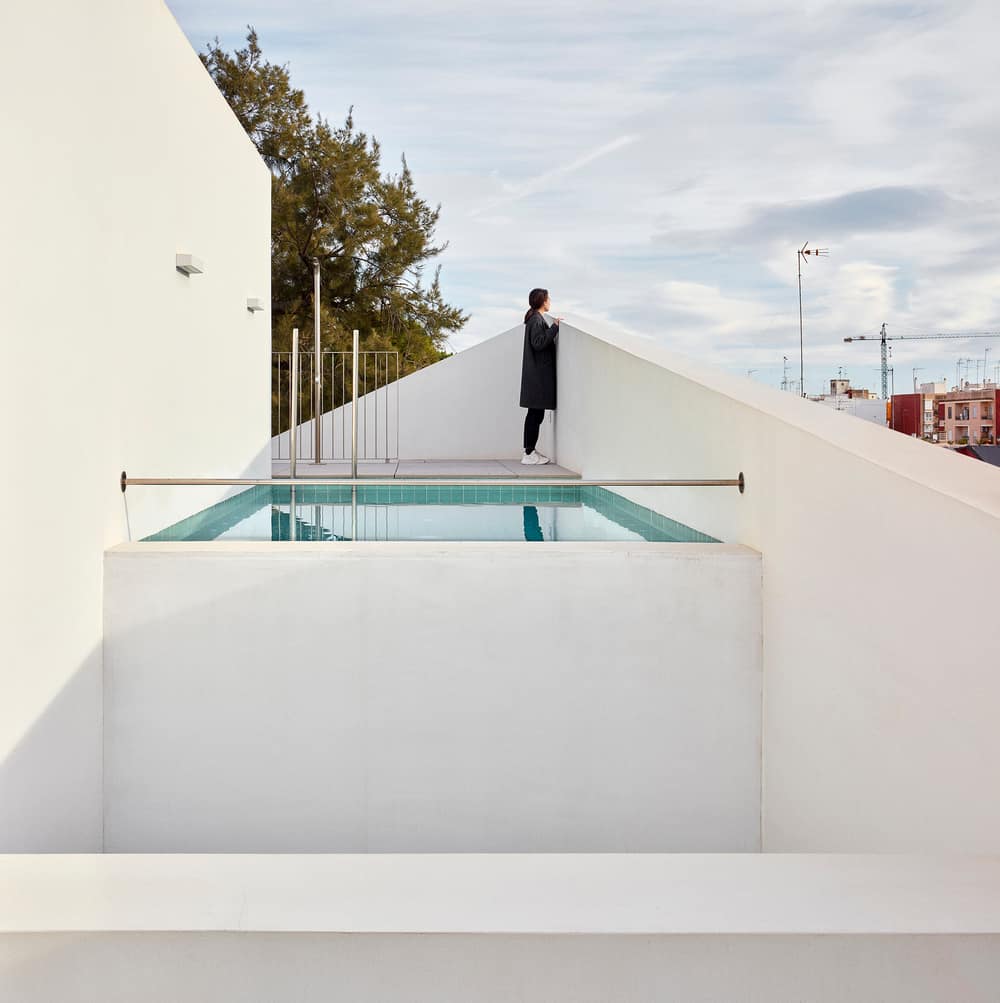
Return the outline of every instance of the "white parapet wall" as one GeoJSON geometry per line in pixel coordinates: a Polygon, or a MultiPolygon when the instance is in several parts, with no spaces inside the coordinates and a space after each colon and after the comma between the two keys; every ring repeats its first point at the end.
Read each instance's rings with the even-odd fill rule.
{"type": "Polygon", "coordinates": [[[86,850],[101,848],[101,651],[102,555],[106,546],[150,533],[221,498],[226,489],[135,487],[125,500],[117,482],[122,469],[137,477],[268,476],[270,311],[248,313],[247,298],[270,302],[269,173],[162,0],[49,0],[38,4],[0,3],[0,87],[5,95],[0,183],[7,194],[0,254],[4,381],[0,410],[7,448],[0,516],[6,531],[0,600],[0,850],[86,850]],[[202,259],[202,273],[185,276],[176,268],[178,253],[202,259]]]}
{"type": "Polygon", "coordinates": [[[16,1003],[197,1003],[343,999],[365,1003],[641,1003],[663,1000],[839,1003],[844,1000],[917,1003],[994,1001],[1000,977],[1000,858],[725,854],[110,855],[96,857],[50,855],[0,859],[0,982],[16,1003]]]}
{"type": "Polygon", "coordinates": [[[512,851],[752,851],[760,849],[760,559],[747,548],[695,543],[260,543],[238,542],[124,544],[108,550],[105,562],[105,847],[109,852],[512,851]]]}
{"type": "Polygon", "coordinates": [[[995,708],[1000,705],[1000,676],[984,653],[1000,644],[994,569],[1000,562],[1000,471],[866,422],[851,420],[808,401],[675,355],[651,340],[574,330],[562,334],[559,362],[560,409],[556,421],[558,460],[589,477],[728,477],[744,470],[748,486],[743,496],[724,489],[625,490],[621,493],[717,538],[754,547],[763,558],[764,709],[763,843],[769,851],[874,852],[1000,852],[1000,800],[991,795],[1000,754],[995,708]]]}
{"type": "MultiPolygon", "coordinates": [[[[1000,678],[988,653],[1000,645],[994,568],[1000,564],[1000,471],[865,421],[850,420],[817,404],[672,353],[658,343],[588,323],[588,332],[564,321],[559,340],[554,459],[588,478],[729,478],[746,473],[746,494],[727,488],[621,489],[621,493],[701,532],[760,551],[763,561],[764,712],[763,846],[775,851],[1000,851],[1000,800],[992,796],[1000,745],[995,709],[1000,703],[1000,678]]],[[[519,378],[521,327],[448,360],[450,384],[435,391],[436,409],[405,414],[406,435],[421,444],[432,442],[447,414],[462,410],[464,441],[449,446],[455,456],[477,456],[498,445],[493,429],[524,419],[508,390],[519,378]]]]}
{"type": "MultiPolygon", "coordinates": [[[[404,459],[492,459],[519,458],[523,453],[523,427],[525,410],[519,407],[521,366],[524,328],[519,326],[391,383],[384,389],[359,394],[358,421],[358,457],[379,459],[387,454],[404,459]]],[[[322,416],[323,455],[351,456],[352,404],[348,404],[322,416]]],[[[299,425],[298,456],[312,456],[313,424],[311,420],[299,425]]],[[[539,433],[538,449],[543,452],[553,449],[553,412],[548,412],[539,433]]],[[[287,458],[289,449],[288,432],[273,437],[273,455],[287,458]]]]}

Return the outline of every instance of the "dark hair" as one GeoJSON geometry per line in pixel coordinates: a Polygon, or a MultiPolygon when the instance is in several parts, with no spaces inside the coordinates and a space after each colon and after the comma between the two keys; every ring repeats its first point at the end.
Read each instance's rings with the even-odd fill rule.
{"type": "Polygon", "coordinates": [[[531,289],[528,299],[530,308],[525,315],[524,320],[525,324],[533,314],[539,312],[549,295],[548,290],[540,288],[531,289]]]}

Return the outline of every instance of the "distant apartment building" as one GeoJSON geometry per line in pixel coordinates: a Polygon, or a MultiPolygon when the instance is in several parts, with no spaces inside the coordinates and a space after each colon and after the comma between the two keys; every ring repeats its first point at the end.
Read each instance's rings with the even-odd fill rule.
{"type": "Polygon", "coordinates": [[[876,394],[872,391],[864,388],[856,388],[851,386],[849,379],[838,378],[830,380],[830,387],[829,394],[816,398],[811,398],[815,400],[824,400],[829,398],[844,397],[851,399],[878,399],[876,394]]]}
{"type": "Polygon", "coordinates": [[[991,387],[985,388],[960,390],[946,394],[937,402],[938,416],[939,441],[959,445],[972,444],[979,445],[994,444],[996,440],[996,416],[1000,403],[1000,388],[991,387]]]}
{"type": "Polygon", "coordinates": [[[848,379],[830,379],[830,393],[808,398],[832,409],[883,425],[887,424],[886,403],[878,398],[876,394],[867,389],[851,387],[848,379]]]}
{"type": "Polygon", "coordinates": [[[893,395],[891,403],[889,421],[891,429],[948,446],[995,444],[996,440],[996,416],[1000,406],[1000,388],[992,384],[967,386],[950,390],[942,383],[922,384],[919,392],[893,395]]]}

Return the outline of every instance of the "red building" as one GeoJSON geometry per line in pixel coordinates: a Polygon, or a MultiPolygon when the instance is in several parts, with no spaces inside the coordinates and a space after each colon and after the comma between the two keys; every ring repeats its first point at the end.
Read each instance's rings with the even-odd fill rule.
{"type": "Polygon", "coordinates": [[[915,435],[922,438],[923,430],[923,403],[924,395],[920,393],[893,394],[890,411],[890,428],[908,435],[915,435]]]}
{"type": "Polygon", "coordinates": [[[1000,389],[995,386],[974,386],[942,393],[919,392],[893,395],[889,410],[889,427],[904,434],[952,446],[994,444],[997,440],[997,416],[1000,412],[1000,389]]]}

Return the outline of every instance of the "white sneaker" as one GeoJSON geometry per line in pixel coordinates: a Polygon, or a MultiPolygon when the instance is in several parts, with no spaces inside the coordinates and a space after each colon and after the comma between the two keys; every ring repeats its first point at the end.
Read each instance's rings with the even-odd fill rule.
{"type": "Polygon", "coordinates": [[[535,451],[531,453],[526,453],[521,460],[522,464],[545,464],[550,462],[549,458],[535,451]]]}

